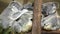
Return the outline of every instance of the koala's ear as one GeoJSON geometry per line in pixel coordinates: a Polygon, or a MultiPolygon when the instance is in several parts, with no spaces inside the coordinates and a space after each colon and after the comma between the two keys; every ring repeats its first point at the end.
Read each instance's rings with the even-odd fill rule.
{"type": "Polygon", "coordinates": [[[21,9],[23,8],[23,5],[20,3],[16,1],[13,1],[9,3],[10,8],[11,6],[15,6],[16,8],[20,10],[21,9]]]}
{"type": "Polygon", "coordinates": [[[57,2],[53,3],[56,5],[57,9],[59,8],[59,3],[57,2]]]}
{"type": "Polygon", "coordinates": [[[24,5],[25,10],[26,9],[30,9],[28,10],[33,9],[32,3],[28,3],[24,5]]]}

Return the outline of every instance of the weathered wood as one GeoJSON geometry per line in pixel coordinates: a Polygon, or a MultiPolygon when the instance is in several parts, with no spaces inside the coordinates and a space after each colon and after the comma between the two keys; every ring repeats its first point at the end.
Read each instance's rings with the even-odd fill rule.
{"type": "Polygon", "coordinates": [[[46,31],[42,30],[42,34],[60,34],[60,31],[46,31]]]}
{"type": "Polygon", "coordinates": [[[34,0],[34,10],[33,14],[34,12],[33,17],[33,23],[32,30],[32,34],[41,34],[41,8],[42,0],[34,0]]]}

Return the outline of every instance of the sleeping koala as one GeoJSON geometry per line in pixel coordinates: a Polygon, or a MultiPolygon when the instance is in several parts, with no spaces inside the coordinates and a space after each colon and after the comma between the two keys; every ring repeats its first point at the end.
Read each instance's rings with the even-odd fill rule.
{"type": "Polygon", "coordinates": [[[5,10],[1,13],[0,18],[1,20],[2,18],[2,23],[0,19],[0,21],[2,25],[3,29],[6,29],[10,27],[15,31],[18,32],[25,32],[30,30],[32,26],[32,20],[31,20],[33,16],[32,13],[33,15],[33,10],[28,10],[29,7],[31,9],[28,5],[29,5],[31,4],[24,5],[24,6],[20,3],[16,1],[12,1],[5,10]],[[26,8],[27,6],[28,8],[26,8]]]}
{"type": "Polygon", "coordinates": [[[60,25],[59,21],[60,23],[60,18],[57,16],[59,16],[56,11],[57,8],[55,3],[53,2],[46,2],[48,3],[44,3],[42,6],[42,11],[44,16],[46,17],[42,18],[41,23],[41,25],[44,29],[49,30],[56,30],[60,28],[60,27],[59,23],[60,25]],[[45,14],[46,15],[44,15],[44,14],[45,14]]]}

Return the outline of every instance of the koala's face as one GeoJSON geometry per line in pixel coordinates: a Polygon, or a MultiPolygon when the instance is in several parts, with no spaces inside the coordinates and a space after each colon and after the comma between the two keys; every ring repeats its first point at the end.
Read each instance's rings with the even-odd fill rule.
{"type": "Polygon", "coordinates": [[[44,3],[42,6],[42,10],[43,14],[47,15],[54,14],[56,11],[56,4],[53,2],[46,2],[48,3],[44,3]]]}

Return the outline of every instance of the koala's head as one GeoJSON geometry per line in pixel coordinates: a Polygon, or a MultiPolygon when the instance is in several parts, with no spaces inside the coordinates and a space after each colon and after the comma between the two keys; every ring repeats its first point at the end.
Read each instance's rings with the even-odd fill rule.
{"type": "Polygon", "coordinates": [[[56,7],[57,9],[56,4],[57,3],[52,2],[49,2],[42,4],[42,13],[46,15],[50,15],[55,13],[56,11],[56,7]]]}

